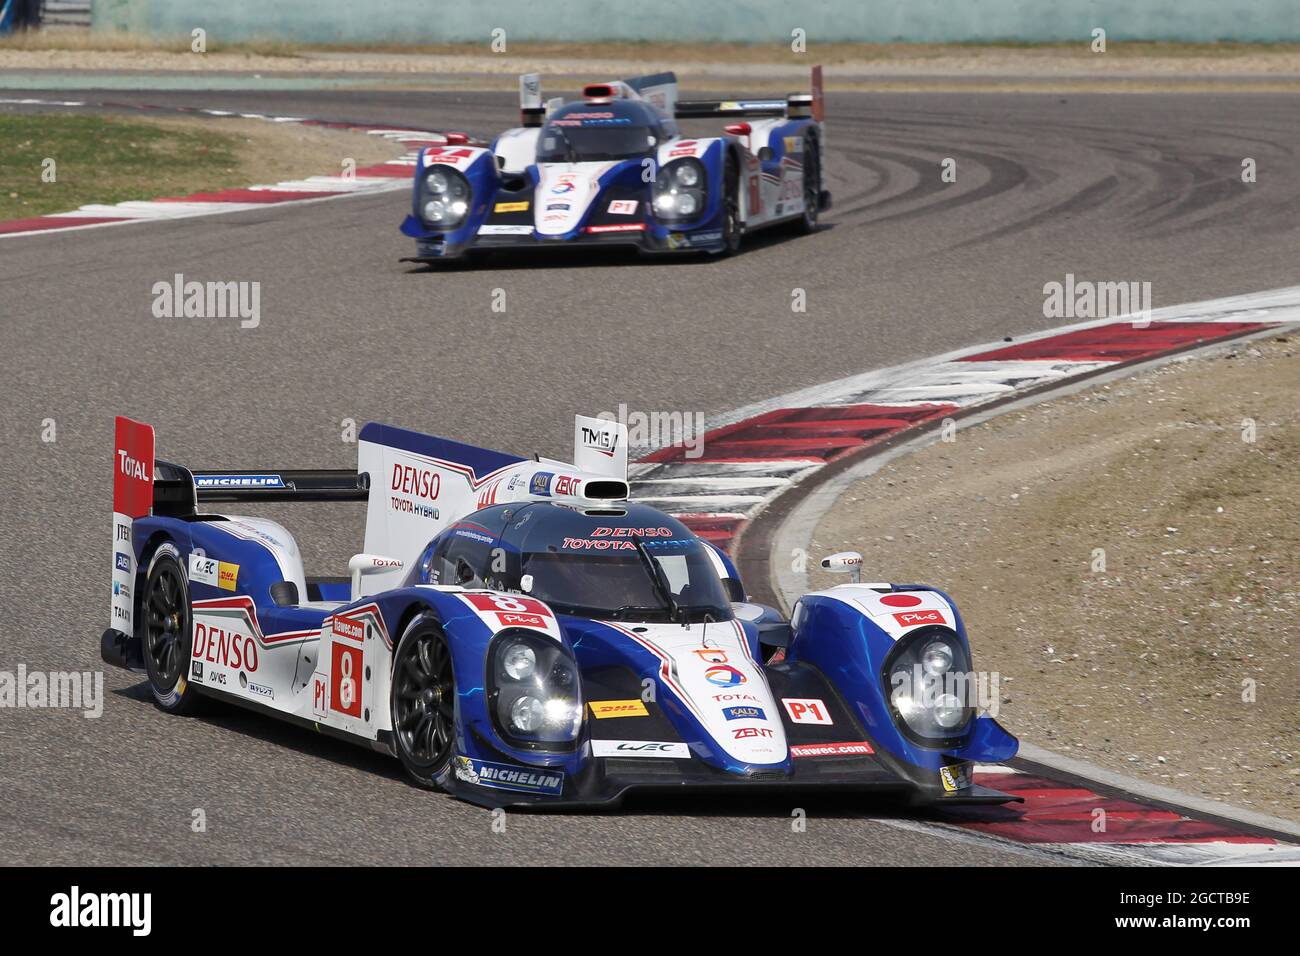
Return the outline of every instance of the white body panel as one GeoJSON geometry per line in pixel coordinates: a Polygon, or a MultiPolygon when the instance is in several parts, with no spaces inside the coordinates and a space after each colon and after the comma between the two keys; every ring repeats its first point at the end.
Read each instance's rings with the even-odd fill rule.
{"type": "Polygon", "coordinates": [[[494,152],[500,161],[500,168],[505,172],[522,174],[535,160],[539,128],[521,128],[509,129],[502,133],[495,143],[494,152]]]}
{"type": "Polygon", "coordinates": [[[563,235],[575,229],[600,193],[599,178],[617,164],[609,162],[584,162],[580,163],[545,163],[537,165],[540,179],[535,191],[534,206],[535,227],[539,235],[563,235]]]}
{"type": "Polygon", "coordinates": [[[717,746],[740,763],[773,764],[786,760],[787,750],[779,703],[774,699],[759,663],[753,658],[739,621],[726,621],[706,625],[653,624],[639,625],[636,631],[621,623],[604,622],[660,659],[660,679],[710,734],[717,746]]]}
{"type": "Polygon", "coordinates": [[[813,594],[833,598],[849,605],[867,616],[896,641],[915,627],[926,625],[941,625],[955,629],[956,621],[954,608],[937,592],[925,590],[898,592],[880,591],[867,584],[842,584],[813,594]]]}

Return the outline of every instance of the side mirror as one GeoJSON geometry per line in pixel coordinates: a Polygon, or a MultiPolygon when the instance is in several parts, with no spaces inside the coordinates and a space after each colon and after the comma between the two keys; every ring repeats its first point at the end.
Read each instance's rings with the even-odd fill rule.
{"type": "Polygon", "coordinates": [[[379,555],[360,553],[351,557],[347,565],[351,576],[351,600],[357,600],[361,595],[361,585],[362,577],[399,570],[404,567],[404,562],[400,559],[379,555]]]}
{"type": "Polygon", "coordinates": [[[849,551],[837,553],[823,558],[820,563],[822,569],[835,573],[852,573],[854,583],[859,583],[863,561],[861,553],[849,551]]]}
{"type": "Polygon", "coordinates": [[[773,155],[773,152],[771,148],[767,146],[762,146],[758,152],[758,157],[760,161],[767,162],[771,160],[773,155]]]}

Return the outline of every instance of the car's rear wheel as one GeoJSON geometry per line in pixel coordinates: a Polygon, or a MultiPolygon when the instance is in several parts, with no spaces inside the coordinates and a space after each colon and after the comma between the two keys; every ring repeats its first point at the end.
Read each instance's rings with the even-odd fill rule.
{"type": "Polygon", "coordinates": [[[821,181],[820,156],[816,136],[806,133],[803,142],[803,192],[804,212],[798,221],[799,231],[808,234],[817,231],[821,201],[821,181]]]}
{"type": "Polygon", "coordinates": [[[138,627],[146,671],[155,703],[164,711],[175,714],[192,714],[199,708],[200,696],[188,680],[192,638],[192,611],[186,573],[175,545],[165,542],[158,547],[151,557],[140,602],[138,627]]]}
{"type": "Polygon", "coordinates": [[[742,236],[739,202],[739,170],[733,157],[728,155],[724,166],[723,221],[722,231],[724,246],[721,255],[726,256],[734,254],[739,250],[742,236]]]}
{"type": "Polygon", "coordinates": [[[391,695],[391,720],[398,755],[410,776],[423,787],[436,789],[453,756],[455,733],[455,681],[450,650],[443,628],[429,615],[420,615],[411,622],[400,641],[394,659],[391,695]]]}

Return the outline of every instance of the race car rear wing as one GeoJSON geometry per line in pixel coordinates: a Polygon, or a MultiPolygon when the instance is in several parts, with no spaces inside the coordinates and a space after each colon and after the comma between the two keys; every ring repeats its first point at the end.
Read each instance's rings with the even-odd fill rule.
{"type": "Polygon", "coordinates": [[[278,502],[367,501],[369,496],[369,475],[349,469],[328,469],[257,471],[250,470],[194,471],[170,462],[157,459],[153,495],[155,512],[161,507],[169,514],[194,513],[183,509],[201,502],[278,502]]]}
{"type": "Polygon", "coordinates": [[[811,70],[811,91],[807,93],[792,93],[783,100],[775,99],[677,101],[674,115],[679,118],[724,117],[763,117],[812,118],[821,123],[824,117],[824,87],[822,65],[816,65],[811,70]]]}
{"type": "Polygon", "coordinates": [[[187,517],[196,513],[198,502],[315,501],[367,501],[369,494],[369,476],[351,469],[193,470],[179,464],[154,457],[154,431],[152,426],[119,416],[115,428],[115,451],[114,512],[131,519],[147,516],[151,513],[176,517],[187,517]]]}

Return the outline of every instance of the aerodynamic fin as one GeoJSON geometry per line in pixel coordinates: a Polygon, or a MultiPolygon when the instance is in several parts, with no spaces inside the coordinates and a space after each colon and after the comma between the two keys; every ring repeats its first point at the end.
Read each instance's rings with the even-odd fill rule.
{"type": "Polygon", "coordinates": [[[132,542],[132,528],[135,519],[149,516],[153,504],[154,432],[152,426],[119,415],[115,422],[113,499],[113,562],[110,628],[129,635],[134,633],[133,596],[137,570],[135,553],[132,542]]]}
{"type": "MultiPolygon", "coordinates": [[[[367,510],[364,552],[396,558],[410,569],[432,537],[480,509],[510,502],[554,500],[580,507],[604,507],[627,498],[625,425],[604,420],[579,417],[575,426],[576,463],[526,458],[380,424],[370,423],[361,430],[358,443],[358,471],[370,473],[374,484],[367,510]]],[[[365,593],[374,593],[397,586],[404,572],[397,570],[364,578],[365,593]]],[[[465,523],[465,534],[476,533],[471,523],[465,523]]]]}
{"type": "Polygon", "coordinates": [[[673,71],[659,73],[625,79],[622,82],[635,91],[639,98],[653,106],[663,116],[670,119],[675,116],[678,93],[677,79],[673,71]]]}

